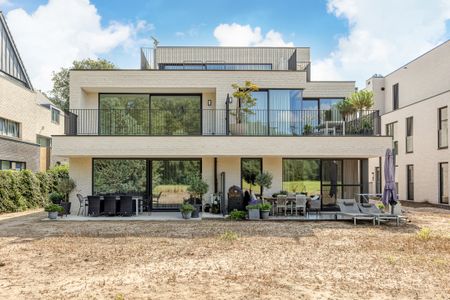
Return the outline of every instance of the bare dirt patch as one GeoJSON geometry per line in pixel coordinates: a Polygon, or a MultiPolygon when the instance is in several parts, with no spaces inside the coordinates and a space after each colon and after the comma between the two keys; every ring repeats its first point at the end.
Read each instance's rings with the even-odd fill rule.
{"type": "Polygon", "coordinates": [[[353,226],[350,222],[237,222],[218,220],[195,222],[42,222],[43,213],[0,220],[0,299],[44,298],[117,299],[162,299],[166,298],[235,299],[269,298],[274,299],[347,299],[351,298],[384,299],[448,299],[450,294],[449,280],[450,268],[450,211],[425,207],[407,209],[412,222],[400,227],[389,225],[378,226],[364,225],[353,226]],[[416,232],[425,227],[432,229],[428,238],[419,238],[416,232]]]}

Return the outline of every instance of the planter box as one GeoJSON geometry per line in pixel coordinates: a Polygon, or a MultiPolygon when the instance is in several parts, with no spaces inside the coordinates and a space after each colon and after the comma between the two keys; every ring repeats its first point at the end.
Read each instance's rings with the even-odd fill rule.
{"type": "Polygon", "coordinates": [[[249,220],[259,220],[260,218],[260,210],[258,209],[250,209],[248,210],[249,220]]]}
{"type": "Polygon", "coordinates": [[[56,220],[58,215],[58,212],[48,212],[48,218],[51,220],[56,220]]]}

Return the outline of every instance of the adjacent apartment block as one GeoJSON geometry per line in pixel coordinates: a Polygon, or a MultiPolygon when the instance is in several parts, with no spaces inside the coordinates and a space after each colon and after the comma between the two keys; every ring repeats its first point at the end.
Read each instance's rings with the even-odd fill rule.
{"type": "Polygon", "coordinates": [[[28,169],[35,171],[44,171],[51,165],[51,135],[56,134],[62,134],[64,130],[64,117],[60,110],[51,104],[43,94],[33,89],[25,68],[2,13],[0,11],[0,170],[11,169],[17,170],[28,169]]]}
{"type": "MultiPolygon", "coordinates": [[[[182,47],[158,47],[154,49],[142,49],[140,70],[72,70],[70,74],[70,110],[67,115],[65,135],[53,136],[53,154],[70,159],[70,176],[77,182],[77,190],[71,195],[72,209],[78,210],[77,192],[83,195],[132,194],[150,202],[149,210],[175,210],[187,195],[186,186],[191,175],[200,174],[209,185],[208,196],[217,195],[226,201],[229,188],[235,186],[245,189],[250,187],[242,178],[242,173],[252,167],[273,174],[273,186],[262,191],[266,196],[284,189],[289,192],[303,192],[309,195],[321,195],[322,210],[336,210],[336,200],[340,198],[354,198],[356,193],[368,193],[369,185],[368,159],[382,156],[391,143],[391,137],[380,135],[378,111],[361,111],[351,115],[342,116],[336,109],[336,104],[356,90],[354,81],[310,81],[310,48],[182,47]],[[242,101],[233,97],[233,84],[243,85],[249,80],[260,88],[252,94],[257,104],[248,110],[243,109],[242,101]]],[[[259,193],[261,187],[253,186],[253,190],[259,193]]],[[[230,201],[228,207],[234,207],[230,201]]]]}
{"type": "MultiPolygon", "coordinates": [[[[450,40],[449,40],[389,74],[385,76],[377,75],[367,80],[365,88],[374,92],[376,107],[381,113],[381,133],[392,137],[392,146],[396,155],[396,180],[398,184],[398,191],[400,199],[404,199],[422,202],[449,204],[449,170],[450,152],[448,146],[449,135],[448,126],[448,121],[450,101],[450,40]]],[[[378,193],[382,191],[383,183],[382,158],[370,161],[371,183],[371,191],[378,193]]]]}

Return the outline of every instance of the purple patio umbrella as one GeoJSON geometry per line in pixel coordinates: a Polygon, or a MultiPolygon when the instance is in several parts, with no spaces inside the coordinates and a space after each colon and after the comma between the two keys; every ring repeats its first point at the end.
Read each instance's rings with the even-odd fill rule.
{"type": "Polygon", "coordinates": [[[393,212],[393,206],[397,204],[398,199],[397,198],[397,194],[395,182],[395,173],[394,156],[391,149],[387,149],[385,156],[384,171],[385,183],[382,200],[383,203],[386,207],[389,203],[392,207],[393,212]]]}

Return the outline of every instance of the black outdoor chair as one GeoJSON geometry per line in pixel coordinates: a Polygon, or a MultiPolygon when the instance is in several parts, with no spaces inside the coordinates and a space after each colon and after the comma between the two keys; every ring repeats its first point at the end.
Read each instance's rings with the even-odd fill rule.
{"type": "Polygon", "coordinates": [[[116,213],[116,196],[104,196],[104,205],[103,214],[108,215],[115,215],[116,213]]]}
{"type": "Polygon", "coordinates": [[[100,197],[98,196],[88,196],[88,215],[91,216],[99,216],[100,214],[100,197]]]}
{"type": "Polygon", "coordinates": [[[124,216],[131,216],[133,213],[133,205],[132,196],[120,196],[120,214],[124,216]]]}

